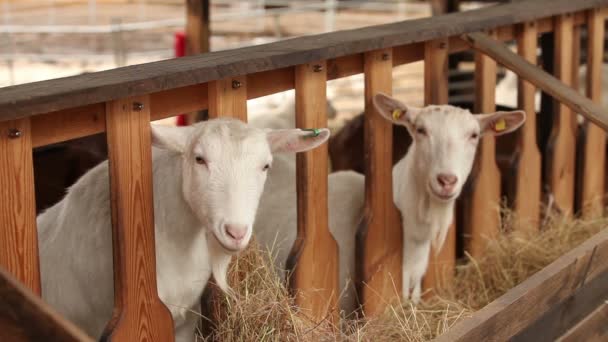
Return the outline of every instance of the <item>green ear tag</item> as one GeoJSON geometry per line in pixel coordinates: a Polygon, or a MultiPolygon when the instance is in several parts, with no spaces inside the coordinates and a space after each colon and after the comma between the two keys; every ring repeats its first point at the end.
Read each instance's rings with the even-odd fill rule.
{"type": "Polygon", "coordinates": [[[305,137],[313,138],[316,137],[320,135],[320,129],[314,128],[310,129],[302,129],[300,130],[304,131],[313,132],[305,137]]]}

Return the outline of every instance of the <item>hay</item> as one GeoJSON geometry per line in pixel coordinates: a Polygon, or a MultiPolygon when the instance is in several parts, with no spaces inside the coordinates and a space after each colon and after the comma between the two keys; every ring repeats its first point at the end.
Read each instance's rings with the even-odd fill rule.
{"type": "Polygon", "coordinates": [[[598,232],[608,224],[608,218],[592,220],[569,220],[555,216],[545,222],[540,232],[527,231],[525,225],[516,224],[511,214],[506,212],[503,233],[496,239],[489,242],[487,251],[483,258],[476,260],[470,258],[457,267],[455,280],[451,286],[436,290],[439,295],[414,307],[411,303],[397,303],[388,307],[385,313],[376,318],[355,320],[344,319],[340,330],[328,321],[315,325],[299,311],[285,286],[271,266],[271,254],[254,244],[232,265],[230,275],[236,294],[232,296],[221,296],[218,325],[214,327],[213,334],[206,339],[214,341],[410,341],[428,341],[445,332],[456,323],[468,317],[476,310],[480,309],[565,253],[598,232]]]}

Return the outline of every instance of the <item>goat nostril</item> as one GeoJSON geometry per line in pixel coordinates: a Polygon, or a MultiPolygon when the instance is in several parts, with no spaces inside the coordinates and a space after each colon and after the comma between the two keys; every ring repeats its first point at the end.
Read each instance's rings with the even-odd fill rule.
{"type": "Polygon", "coordinates": [[[455,185],[458,179],[456,175],[450,174],[440,174],[436,177],[438,182],[442,187],[446,187],[455,185]]]}
{"type": "Polygon", "coordinates": [[[235,240],[242,240],[245,236],[247,232],[247,227],[244,225],[234,225],[228,224],[226,225],[225,226],[225,231],[228,236],[235,240]]]}

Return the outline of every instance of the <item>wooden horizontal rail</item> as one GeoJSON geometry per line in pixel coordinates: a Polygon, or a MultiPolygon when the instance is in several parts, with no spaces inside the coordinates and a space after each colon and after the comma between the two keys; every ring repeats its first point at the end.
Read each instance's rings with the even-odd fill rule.
{"type": "Polygon", "coordinates": [[[70,322],[64,319],[54,311],[36,295],[0,267],[0,327],[0,341],[46,341],[51,342],[94,341],[70,322]]]}
{"type": "Polygon", "coordinates": [[[501,27],[558,15],[577,12],[608,5],[608,0],[546,0],[511,3],[436,17],[399,22],[363,28],[303,37],[255,46],[132,66],[76,76],[3,88],[0,94],[0,121],[14,119],[76,107],[185,87],[225,78],[290,67],[323,59],[328,60],[373,50],[399,46],[501,27]]]}
{"type": "Polygon", "coordinates": [[[589,120],[605,130],[608,130],[608,113],[602,107],[580,94],[576,91],[553,76],[527,61],[512,51],[506,46],[502,44],[483,33],[471,33],[462,36],[472,47],[491,57],[526,80],[535,85],[569,107],[573,111],[582,115],[589,120]]]}
{"type": "Polygon", "coordinates": [[[503,341],[508,340],[522,331],[529,325],[547,313],[553,306],[563,302],[572,296],[585,285],[605,276],[608,271],[608,265],[605,261],[608,256],[608,228],[604,230],[552,263],[482,309],[477,312],[470,318],[454,326],[446,333],[436,339],[437,342],[468,341],[485,341],[490,340],[503,341]]]}
{"type": "Polygon", "coordinates": [[[601,341],[608,338],[608,319],[608,303],[603,302],[598,308],[569,331],[556,341],[561,342],[595,341],[601,341]]]}
{"type": "MultiPolygon", "coordinates": [[[[44,115],[37,115],[32,118],[32,142],[34,148],[105,131],[105,103],[97,103],[57,111],[44,115]]],[[[150,94],[151,112],[151,120],[158,120],[185,113],[208,109],[207,88],[207,83],[199,84],[161,91],[150,94]]],[[[294,67],[283,68],[250,74],[246,76],[248,86],[247,98],[252,99],[288,90],[294,89],[294,67]]],[[[327,60],[327,80],[332,80],[363,73],[363,54],[356,54],[327,60]]],[[[424,43],[414,43],[393,48],[393,66],[397,66],[423,60],[424,56],[424,43]]],[[[498,39],[502,41],[509,41],[516,38],[516,30],[513,24],[496,29],[498,39]]],[[[469,47],[459,36],[449,38],[449,52],[453,53],[467,50],[469,47]]],[[[554,25],[553,18],[549,17],[538,20],[538,33],[552,32],[554,25]]],[[[575,13],[575,25],[581,25],[585,24],[585,12],[575,13]]]]}

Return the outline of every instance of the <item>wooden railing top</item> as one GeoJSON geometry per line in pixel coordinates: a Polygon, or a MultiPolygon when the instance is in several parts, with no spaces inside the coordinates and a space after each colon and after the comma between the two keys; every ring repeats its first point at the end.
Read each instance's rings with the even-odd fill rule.
{"type": "Polygon", "coordinates": [[[457,13],[436,17],[405,21],[363,28],[295,38],[273,43],[137,65],[93,73],[15,86],[0,88],[0,121],[16,119],[54,111],[167,90],[230,77],[260,72],[375,50],[425,41],[504,26],[608,5],[608,0],[536,0],[485,7],[481,9],[457,13]]]}

